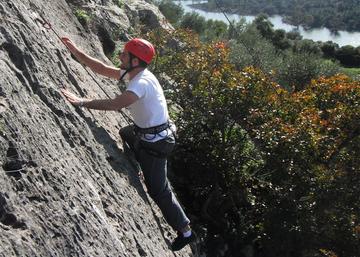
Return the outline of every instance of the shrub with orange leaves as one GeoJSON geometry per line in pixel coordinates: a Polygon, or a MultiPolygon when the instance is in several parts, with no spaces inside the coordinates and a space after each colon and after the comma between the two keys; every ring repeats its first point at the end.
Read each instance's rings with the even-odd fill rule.
{"type": "Polygon", "coordinates": [[[324,78],[315,78],[302,91],[288,92],[271,80],[270,76],[251,66],[239,71],[229,60],[229,50],[225,42],[202,44],[192,32],[176,30],[170,33],[158,31],[149,36],[156,46],[159,54],[155,67],[155,73],[170,75],[172,83],[166,90],[179,111],[172,114],[179,127],[179,147],[172,161],[174,173],[185,181],[177,186],[185,189],[180,195],[187,208],[199,217],[198,225],[207,226],[209,244],[216,245],[214,238],[224,238],[228,246],[227,256],[234,256],[242,249],[238,247],[254,241],[268,257],[283,256],[317,256],[324,249],[335,256],[355,257],[360,252],[359,239],[354,224],[359,224],[360,202],[360,117],[360,84],[343,75],[324,78]]]}

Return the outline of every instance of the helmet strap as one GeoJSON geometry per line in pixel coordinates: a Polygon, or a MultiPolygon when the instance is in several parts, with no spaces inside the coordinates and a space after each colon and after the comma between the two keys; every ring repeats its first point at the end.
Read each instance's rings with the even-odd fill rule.
{"type": "Polygon", "coordinates": [[[129,61],[130,67],[127,69],[125,71],[121,77],[120,76],[120,80],[122,80],[126,74],[130,72],[131,71],[136,68],[141,67],[140,65],[134,66],[132,64],[132,60],[136,57],[133,54],[129,53],[129,57],[130,57],[129,61]]]}
{"type": "Polygon", "coordinates": [[[121,81],[129,71],[128,69],[126,70],[125,71],[120,78],[121,81]]]}

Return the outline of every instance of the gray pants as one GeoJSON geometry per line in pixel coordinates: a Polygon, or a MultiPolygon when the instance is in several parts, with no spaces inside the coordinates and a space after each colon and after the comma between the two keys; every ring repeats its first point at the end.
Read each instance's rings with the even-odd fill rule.
{"type": "Polygon", "coordinates": [[[137,160],[141,167],[144,177],[147,190],[150,196],[158,206],[169,225],[176,231],[181,231],[184,227],[190,223],[190,222],[172,191],[167,178],[167,155],[169,155],[173,149],[175,144],[175,140],[173,136],[167,137],[156,142],[149,142],[141,140],[134,132],[134,126],[128,126],[121,129],[119,133],[122,138],[134,152],[137,160]]]}

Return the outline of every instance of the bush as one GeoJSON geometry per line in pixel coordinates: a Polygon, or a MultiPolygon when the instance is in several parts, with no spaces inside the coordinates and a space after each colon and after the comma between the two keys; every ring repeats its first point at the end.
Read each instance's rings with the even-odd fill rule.
{"type": "Polygon", "coordinates": [[[195,12],[191,12],[193,13],[186,13],[183,17],[180,23],[180,27],[185,29],[189,29],[195,31],[196,33],[200,34],[205,30],[206,26],[206,21],[204,17],[195,12]]]}
{"type": "Polygon", "coordinates": [[[200,35],[203,41],[208,42],[220,40],[224,39],[228,37],[228,28],[227,24],[221,21],[213,20],[212,21],[211,19],[206,21],[205,29],[200,35]]]}
{"type": "Polygon", "coordinates": [[[80,10],[80,9],[75,11],[75,15],[80,23],[84,26],[88,26],[86,25],[88,24],[90,20],[90,16],[88,14],[85,10],[80,10]]]}
{"type": "MultiPolygon", "coordinates": [[[[177,31],[170,34],[158,33],[151,39],[163,55],[159,56],[156,72],[171,74],[174,85],[169,96],[181,111],[175,117],[179,128],[178,149],[172,160],[172,167],[178,179],[177,188],[183,189],[180,195],[187,208],[198,218],[194,223],[207,228],[199,236],[205,236],[209,249],[208,256],[220,256],[216,249],[225,249],[225,256],[238,256],[245,245],[253,245],[257,256],[271,257],[286,256],[298,257],[327,255],[355,257],[360,251],[359,241],[360,237],[360,202],[358,198],[360,178],[360,127],[360,84],[343,75],[314,79],[299,92],[288,92],[275,83],[265,74],[252,66],[239,70],[229,60],[230,50],[224,42],[202,44],[196,36],[183,31],[177,31]],[[171,48],[167,42],[175,39],[183,44],[180,48],[171,48]]],[[[305,56],[301,56],[303,62],[308,62],[305,56]]]]}
{"type": "Polygon", "coordinates": [[[291,88],[293,90],[297,91],[301,90],[310,82],[312,78],[318,77],[318,72],[317,68],[318,62],[316,56],[308,53],[296,53],[288,52],[284,61],[277,69],[277,81],[282,85],[287,88],[291,88]]]}
{"type": "Polygon", "coordinates": [[[360,67],[360,48],[356,48],[352,46],[348,45],[347,45],[338,49],[335,53],[335,57],[344,65],[350,67],[360,67]]]}
{"type": "Polygon", "coordinates": [[[159,4],[158,2],[159,9],[161,12],[166,18],[170,23],[175,24],[181,19],[184,13],[184,10],[180,4],[177,4],[170,0],[162,0],[159,4]]]}
{"type": "Polygon", "coordinates": [[[235,39],[230,41],[231,52],[230,57],[231,62],[235,64],[238,69],[242,69],[248,66],[254,66],[259,68],[266,72],[270,72],[282,61],[281,56],[271,42],[262,36],[255,26],[247,26],[235,39]]]}
{"type": "Polygon", "coordinates": [[[243,29],[242,33],[237,36],[236,40],[231,40],[229,44],[231,49],[230,58],[231,62],[235,64],[238,69],[242,69],[248,66],[253,66],[258,68],[267,73],[272,75],[273,80],[288,90],[301,90],[309,83],[311,79],[326,75],[325,76],[335,75],[339,70],[339,64],[332,62],[326,61],[320,57],[320,49],[310,41],[300,41],[295,48],[298,49],[294,52],[293,50],[281,51],[274,44],[271,40],[264,38],[256,26],[251,25],[243,29]]]}

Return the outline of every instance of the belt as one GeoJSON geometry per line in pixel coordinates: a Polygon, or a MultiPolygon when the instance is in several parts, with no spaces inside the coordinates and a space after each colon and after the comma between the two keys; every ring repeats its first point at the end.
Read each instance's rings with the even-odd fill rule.
{"type": "Polygon", "coordinates": [[[137,133],[146,134],[157,134],[161,132],[170,127],[170,124],[168,120],[167,122],[160,125],[148,128],[143,128],[139,127],[135,124],[134,123],[135,129],[133,130],[137,133]]]}

